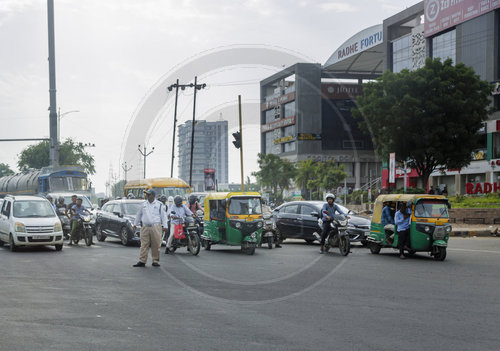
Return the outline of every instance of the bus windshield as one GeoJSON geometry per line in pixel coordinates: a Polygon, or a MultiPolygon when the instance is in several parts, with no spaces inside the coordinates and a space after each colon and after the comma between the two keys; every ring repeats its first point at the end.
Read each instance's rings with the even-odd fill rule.
{"type": "Polygon", "coordinates": [[[50,189],[52,192],[63,191],[87,191],[87,182],[86,178],[80,177],[60,176],[55,177],[50,177],[50,189]]]}
{"type": "Polygon", "coordinates": [[[447,204],[446,202],[438,200],[434,200],[428,199],[430,200],[420,200],[415,206],[415,212],[414,210],[415,217],[431,218],[436,217],[441,217],[448,218],[449,216],[447,204]]]}
{"type": "Polygon", "coordinates": [[[229,206],[228,210],[229,214],[238,215],[262,214],[261,200],[260,197],[234,197],[230,199],[229,206]]]}
{"type": "Polygon", "coordinates": [[[157,196],[165,195],[168,198],[170,196],[174,197],[178,195],[182,196],[184,198],[188,191],[188,187],[153,187],[152,189],[155,191],[157,196]]]}

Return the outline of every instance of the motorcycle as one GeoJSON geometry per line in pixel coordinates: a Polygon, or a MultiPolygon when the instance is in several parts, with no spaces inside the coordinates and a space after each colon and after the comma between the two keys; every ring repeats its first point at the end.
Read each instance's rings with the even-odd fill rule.
{"type": "MultiPolygon", "coordinates": [[[[338,247],[341,255],[346,257],[350,252],[350,242],[349,235],[346,230],[347,230],[348,220],[344,215],[339,214],[335,214],[332,219],[329,226],[327,235],[325,239],[325,245],[324,249],[327,253],[331,247],[338,247]]],[[[315,231],[313,234],[317,240],[321,241],[321,236],[315,231]]],[[[319,227],[322,228],[323,226],[323,221],[319,217],[318,222],[319,227]]]]}
{"type": "Polygon", "coordinates": [[[272,218],[272,213],[264,213],[263,216],[264,224],[263,222],[262,237],[261,241],[259,245],[260,248],[266,242],[268,246],[268,249],[272,249],[273,243],[279,246],[280,242],[278,232],[276,228],[276,224],[274,222],[272,218]]]}
{"type": "Polygon", "coordinates": [[[78,244],[79,241],[82,237],[82,235],[86,245],[87,246],[91,246],[93,243],[93,232],[91,224],[92,220],[92,216],[89,214],[79,214],[77,219],[78,221],[78,225],[79,227],[77,231],[77,237],[75,238],[70,238],[70,240],[72,240],[74,244],[78,244]]]}
{"type": "Polygon", "coordinates": [[[188,251],[193,255],[198,255],[200,250],[201,244],[198,234],[198,228],[193,217],[189,216],[184,218],[182,224],[172,224],[171,228],[172,232],[170,235],[174,235],[171,249],[166,248],[171,252],[175,252],[177,248],[183,247],[187,247],[188,251]]]}
{"type": "Polygon", "coordinates": [[[69,239],[69,234],[71,231],[71,223],[70,219],[66,216],[65,209],[66,208],[62,207],[57,209],[57,214],[62,226],[64,239],[69,239]]]}
{"type": "Polygon", "coordinates": [[[203,211],[199,210],[196,211],[196,216],[194,219],[197,230],[198,237],[200,240],[201,242],[201,235],[203,234],[204,228],[204,215],[203,211]]]}

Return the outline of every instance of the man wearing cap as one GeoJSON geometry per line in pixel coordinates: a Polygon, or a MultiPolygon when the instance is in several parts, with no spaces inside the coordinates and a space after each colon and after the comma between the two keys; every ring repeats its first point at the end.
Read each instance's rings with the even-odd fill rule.
{"type": "Polygon", "coordinates": [[[162,228],[165,231],[168,225],[167,220],[166,213],[161,202],[155,199],[157,193],[153,190],[149,190],[144,193],[147,195],[147,199],[141,206],[136,216],[133,229],[135,230],[138,225],[141,225],[140,238],[141,242],[139,262],[132,266],[137,267],[145,267],[148,256],[149,248],[151,245],[152,266],[159,267],[160,251],[162,228]]]}

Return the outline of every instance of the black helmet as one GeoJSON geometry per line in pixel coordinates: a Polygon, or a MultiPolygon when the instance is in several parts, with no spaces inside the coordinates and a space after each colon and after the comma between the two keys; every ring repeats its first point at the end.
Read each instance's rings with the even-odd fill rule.
{"type": "Polygon", "coordinates": [[[64,197],[60,196],[58,199],[59,204],[60,203],[64,203],[65,199],[64,201],[64,197]]]}
{"type": "Polygon", "coordinates": [[[174,203],[176,206],[180,206],[182,204],[183,200],[181,196],[179,195],[178,195],[174,197],[174,203]]]}
{"type": "Polygon", "coordinates": [[[167,200],[167,199],[166,195],[161,195],[160,200],[161,202],[165,204],[167,200]]]}
{"type": "Polygon", "coordinates": [[[195,203],[197,200],[198,202],[198,199],[196,195],[193,194],[189,196],[189,202],[191,205],[195,203]]]}

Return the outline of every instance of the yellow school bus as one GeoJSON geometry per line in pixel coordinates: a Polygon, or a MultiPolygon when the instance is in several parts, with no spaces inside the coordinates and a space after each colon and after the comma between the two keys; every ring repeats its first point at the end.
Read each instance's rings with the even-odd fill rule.
{"type": "Polygon", "coordinates": [[[144,192],[147,190],[154,190],[157,196],[165,195],[166,197],[179,195],[185,198],[186,194],[191,192],[189,185],[181,179],[177,178],[151,178],[147,179],[128,181],[125,185],[123,195],[125,197],[132,192],[135,198],[144,198],[144,192]]]}

